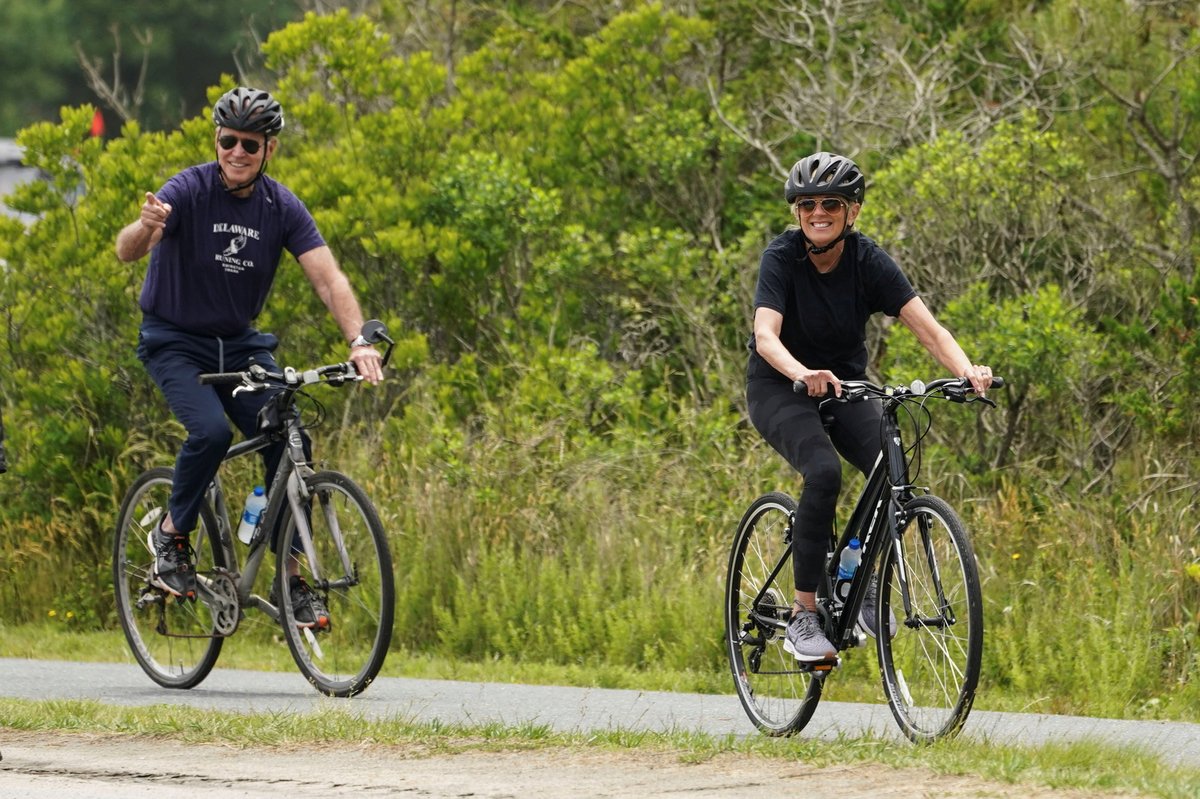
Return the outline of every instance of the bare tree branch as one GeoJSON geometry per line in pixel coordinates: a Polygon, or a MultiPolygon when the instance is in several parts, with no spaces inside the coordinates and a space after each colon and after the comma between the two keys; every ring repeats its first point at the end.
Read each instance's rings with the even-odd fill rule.
{"type": "Polygon", "coordinates": [[[134,31],[134,35],[142,49],[142,61],[137,79],[131,94],[123,85],[121,71],[121,40],[119,27],[114,24],[110,29],[113,36],[114,48],[112,55],[112,80],[107,82],[101,73],[102,60],[89,58],[78,41],[74,43],[75,50],[89,86],[103,104],[115,113],[123,121],[135,120],[142,105],[148,68],[150,48],[153,40],[153,30],[148,28],[143,31],[134,31]]]}

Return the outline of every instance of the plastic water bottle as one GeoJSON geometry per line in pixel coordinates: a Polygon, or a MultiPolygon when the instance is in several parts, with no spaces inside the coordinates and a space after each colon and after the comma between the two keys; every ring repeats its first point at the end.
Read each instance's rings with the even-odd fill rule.
{"type": "Polygon", "coordinates": [[[848,580],[852,578],[861,561],[861,546],[859,538],[855,537],[850,539],[847,546],[842,550],[839,561],[838,576],[839,580],[848,580]]]}
{"type": "Polygon", "coordinates": [[[245,544],[249,544],[252,538],[266,504],[265,489],[261,486],[257,486],[247,497],[238,529],[237,534],[240,541],[245,544]]]}

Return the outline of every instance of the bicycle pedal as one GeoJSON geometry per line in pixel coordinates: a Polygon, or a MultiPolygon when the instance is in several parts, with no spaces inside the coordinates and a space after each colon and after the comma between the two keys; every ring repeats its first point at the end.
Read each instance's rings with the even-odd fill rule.
{"type": "Polygon", "coordinates": [[[827,673],[841,666],[841,661],[839,657],[835,657],[806,663],[806,670],[821,673],[827,673]]]}

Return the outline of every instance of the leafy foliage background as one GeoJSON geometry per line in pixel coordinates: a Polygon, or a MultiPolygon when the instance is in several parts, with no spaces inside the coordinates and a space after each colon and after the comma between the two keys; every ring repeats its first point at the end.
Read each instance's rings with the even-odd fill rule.
{"type": "MultiPolygon", "coordinates": [[[[331,396],[317,455],[354,475],[375,498],[392,536],[399,574],[398,645],[414,652],[718,672],[723,666],[720,611],[727,543],[744,506],[767,489],[799,490],[798,480],[745,424],[741,376],[759,252],[788,222],[780,184],[792,160],[818,147],[850,152],[871,178],[859,227],[888,248],[972,356],[1009,378],[995,412],[941,411],[923,477],[961,508],[974,532],[985,578],[988,634],[985,688],[1042,709],[1195,717],[1200,584],[1196,513],[1197,271],[1200,38],[1192,4],[1164,2],[840,2],[798,0],[772,5],[735,1],[641,3],[372,3],[303,18],[271,34],[260,49],[265,74],[287,110],[288,127],[271,171],[308,203],[366,307],[402,338],[395,367],[384,387],[331,396]]],[[[0,619],[25,622],[69,605],[78,624],[113,629],[109,559],[116,505],[140,469],[170,462],[181,435],[134,355],[143,264],[119,264],[112,250],[116,231],[135,217],[141,197],[183,166],[211,158],[211,128],[203,111],[164,131],[131,119],[109,140],[88,137],[93,108],[79,105],[19,133],[29,161],[44,175],[8,200],[36,222],[0,218],[3,328],[0,369],[11,473],[0,479],[0,619]]],[[[281,360],[298,366],[343,359],[341,338],[295,264],[286,264],[260,324],[282,336],[281,360]]],[[[904,331],[882,319],[870,332],[875,376],[896,382],[937,376],[934,365],[904,331]]],[[[228,74],[206,92],[209,104],[236,80],[228,74]]],[[[848,667],[871,679],[869,656],[848,667]]]]}

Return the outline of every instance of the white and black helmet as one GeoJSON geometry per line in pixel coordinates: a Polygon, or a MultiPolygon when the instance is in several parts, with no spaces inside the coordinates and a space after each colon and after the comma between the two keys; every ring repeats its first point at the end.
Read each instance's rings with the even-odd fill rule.
{"type": "Polygon", "coordinates": [[[796,162],[791,169],[785,185],[785,200],[790,204],[804,196],[829,195],[840,196],[853,203],[862,203],[865,196],[865,176],[853,161],[845,156],[822,151],[805,157],[796,162]]]}
{"type": "Polygon", "coordinates": [[[261,133],[269,138],[278,134],[284,128],[284,118],[281,106],[267,91],[246,87],[238,87],[224,94],[213,107],[213,121],[215,126],[229,128],[240,131],[261,133]]]}

